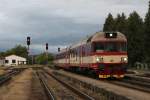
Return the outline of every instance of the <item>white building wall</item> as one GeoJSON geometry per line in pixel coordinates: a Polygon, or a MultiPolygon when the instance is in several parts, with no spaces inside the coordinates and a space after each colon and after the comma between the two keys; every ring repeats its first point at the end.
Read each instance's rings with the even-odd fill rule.
{"type": "Polygon", "coordinates": [[[7,57],[5,57],[5,66],[12,66],[10,65],[15,66],[16,64],[16,66],[20,64],[23,64],[23,61],[25,65],[27,60],[25,59],[27,58],[20,57],[15,55],[11,55],[7,57]],[[14,59],[15,62],[13,62],[14,59]],[[8,61],[8,62],[7,63],[7,61],[8,61]]]}
{"type": "Polygon", "coordinates": [[[0,59],[0,66],[3,66],[5,63],[5,59],[0,59]]]}

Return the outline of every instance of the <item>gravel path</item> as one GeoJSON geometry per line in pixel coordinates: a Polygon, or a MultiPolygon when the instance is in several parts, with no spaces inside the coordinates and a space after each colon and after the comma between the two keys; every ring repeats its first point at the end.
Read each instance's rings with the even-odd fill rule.
{"type": "Polygon", "coordinates": [[[30,69],[26,69],[26,70],[16,76],[12,78],[12,80],[6,84],[4,84],[4,85],[0,87],[0,100],[48,100],[46,95],[45,94],[43,87],[41,85],[39,80],[37,76],[35,75],[34,70],[30,69]]]}
{"type": "Polygon", "coordinates": [[[19,74],[21,75],[18,75],[11,80],[10,83],[7,84],[1,87],[0,88],[0,100],[28,100],[28,96],[30,92],[31,82],[32,74],[32,70],[30,69],[28,70],[26,70],[21,73],[19,74]]]}

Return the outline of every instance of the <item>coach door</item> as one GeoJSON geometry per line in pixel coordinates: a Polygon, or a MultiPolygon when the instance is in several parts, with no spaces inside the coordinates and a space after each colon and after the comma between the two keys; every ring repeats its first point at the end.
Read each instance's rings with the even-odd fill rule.
{"type": "Polygon", "coordinates": [[[82,58],[83,55],[82,54],[83,46],[80,46],[80,57],[79,55],[80,59],[80,67],[82,65],[83,61],[83,56],[82,58]]]}
{"type": "Polygon", "coordinates": [[[69,52],[66,52],[66,64],[69,64],[69,52]]]}
{"type": "Polygon", "coordinates": [[[69,50],[68,55],[68,63],[70,66],[71,54],[71,50],[69,48],[68,52],[69,50]]]}

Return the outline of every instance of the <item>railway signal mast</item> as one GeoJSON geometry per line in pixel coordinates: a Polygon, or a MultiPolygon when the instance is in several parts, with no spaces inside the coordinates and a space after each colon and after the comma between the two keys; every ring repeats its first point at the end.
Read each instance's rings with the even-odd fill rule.
{"type": "Polygon", "coordinates": [[[28,35],[27,39],[27,43],[28,49],[27,54],[28,52],[28,65],[29,63],[29,50],[30,48],[29,47],[31,43],[30,40],[31,39],[28,35]]]}
{"type": "Polygon", "coordinates": [[[48,65],[48,43],[46,43],[46,51],[47,63],[48,65]]]}

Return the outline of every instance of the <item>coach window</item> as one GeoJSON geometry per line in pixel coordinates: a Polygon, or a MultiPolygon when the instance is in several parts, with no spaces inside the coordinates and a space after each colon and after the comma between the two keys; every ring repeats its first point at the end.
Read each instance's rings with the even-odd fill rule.
{"type": "Polygon", "coordinates": [[[72,59],[72,52],[70,52],[70,55],[72,59]]]}
{"type": "Polygon", "coordinates": [[[73,49],[73,57],[75,57],[75,51],[73,49]]]}
{"type": "Polygon", "coordinates": [[[76,58],[76,62],[77,60],[77,52],[75,52],[76,58]]]}

